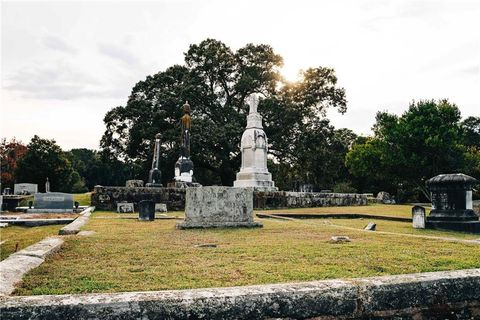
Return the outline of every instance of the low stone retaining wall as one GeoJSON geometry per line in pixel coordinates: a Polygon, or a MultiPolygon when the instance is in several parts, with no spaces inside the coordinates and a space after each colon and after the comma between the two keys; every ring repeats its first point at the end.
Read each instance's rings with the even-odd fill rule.
{"type": "MultiPolygon", "coordinates": [[[[58,238],[50,237],[51,238],[46,238],[37,243],[17,252],[12,254],[4,260],[0,262],[0,295],[8,295],[13,292],[17,283],[21,281],[24,274],[43,263],[46,257],[60,249],[64,241],[58,238]]],[[[4,318],[0,310],[0,318],[4,318]]]]}
{"type": "Polygon", "coordinates": [[[80,232],[80,228],[84,226],[88,221],[91,214],[95,209],[95,207],[89,207],[80,213],[80,216],[71,223],[64,227],[59,230],[59,235],[69,235],[76,234],[80,232]]]}
{"type": "Polygon", "coordinates": [[[157,203],[167,203],[167,209],[171,211],[180,210],[184,210],[185,204],[185,193],[186,189],[182,188],[159,188],[153,187],[149,188],[143,187],[112,187],[96,186],[91,197],[91,203],[99,210],[109,210],[116,211],[118,202],[127,202],[134,203],[135,210],[138,210],[137,206],[140,201],[145,200],[151,200],[157,203]]]}
{"type": "Polygon", "coordinates": [[[3,320],[12,319],[149,319],[253,319],[276,318],[365,319],[478,319],[480,312],[480,269],[425,273],[344,280],[333,280],[286,284],[189,290],[103,294],[10,297],[0,297],[0,311],[3,320]]]}
{"type": "MultiPolygon", "coordinates": [[[[138,210],[137,205],[141,200],[152,200],[157,203],[166,203],[168,211],[184,210],[186,189],[184,188],[152,188],[140,187],[136,188],[124,187],[112,187],[96,186],[92,194],[91,203],[99,210],[116,210],[118,202],[130,202],[135,204],[135,210],[138,210]]],[[[319,193],[309,192],[292,192],[286,191],[264,192],[254,191],[254,208],[270,209],[281,208],[323,207],[330,206],[354,206],[367,205],[368,201],[366,194],[319,193]]]]}
{"type": "Polygon", "coordinates": [[[367,195],[363,194],[324,193],[306,192],[275,191],[277,192],[254,192],[254,208],[272,209],[279,208],[294,208],[317,207],[342,206],[354,206],[367,205],[368,203],[367,195]]]}
{"type": "Polygon", "coordinates": [[[331,218],[336,219],[358,219],[360,218],[376,220],[383,220],[405,222],[412,222],[412,218],[401,217],[395,216],[385,216],[368,214],[352,213],[311,213],[307,214],[285,213],[280,213],[276,212],[273,214],[268,214],[268,211],[262,213],[257,213],[256,216],[260,218],[272,218],[282,217],[300,219],[327,219],[331,218]]]}

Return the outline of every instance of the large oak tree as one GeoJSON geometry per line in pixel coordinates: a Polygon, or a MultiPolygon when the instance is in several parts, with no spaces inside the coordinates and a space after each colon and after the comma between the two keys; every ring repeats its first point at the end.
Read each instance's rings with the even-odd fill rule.
{"type": "Polygon", "coordinates": [[[151,161],[155,133],[161,133],[162,170],[164,183],[172,179],[174,163],[179,155],[180,131],[178,121],[182,114],[181,107],[187,99],[192,107],[192,123],[191,152],[197,180],[203,184],[216,184],[231,185],[240,166],[240,156],[239,142],[246,123],[247,108],[246,99],[252,92],[261,96],[259,110],[264,118],[264,125],[269,141],[271,159],[292,169],[299,165],[298,154],[303,143],[311,143],[313,147],[318,141],[306,141],[308,136],[315,136],[327,109],[333,107],[344,113],[346,109],[345,90],[337,86],[337,79],[333,69],[321,67],[311,68],[302,72],[299,81],[291,83],[286,82],[279,73],[283,60],[270,46],[249,44],[235,51],[218,40],[208,39],[198,44],[191,45],[185,55],[185,64],[174,65],[139,82],[135,85],[125,106],[117,106],[107,113],[104,119],[106,130],[101,141],[103,152],[123,161],[140,164],[143,168],[138,177],[146,179],[151,161]]]}

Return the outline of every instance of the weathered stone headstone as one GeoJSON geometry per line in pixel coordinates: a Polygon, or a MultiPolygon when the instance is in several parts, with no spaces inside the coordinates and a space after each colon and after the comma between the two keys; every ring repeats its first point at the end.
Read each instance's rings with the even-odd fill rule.
{"type": "Polygon", "coordinates": [[[372,222],[371,222],[366,225],[368,226],[365,226],[364,230],[375,231],[376,229],[376,224],[372,222]]]}
{"type": "Polygon", "coordinates": [[[37,184],[27,183],[20,183],[14,185],[14,194],[17,195],[34,194],[38,192],[38,186],[37,184]]]}
{"type": "Polygon", "coordinates": [[[134,211],[134,204],[132,203],[117,203],[117,213],[133,213],[134,211]]]}
{"type": "Polygon", "coordinates": [[[155,212],[167,212],[167,205],[164,203],[156,203],[155,206],[155,212]]]}
{"type": "Polygon", "coordinates": [[[395,202],[395,201],[389,193],[384,191],[382,191],[378,193],[376,198],[378,202],[386,204],[394,204],[395,202]]]}
{"type": "Polygon", "coordinates": [[[34,196],[34,210],[64,210],[67,212],[73,211],[73,205],[74,203],[73,194],[62,193],[58,192],[51,192],[47,193],[36,193],[34,196]]]}
{"type": "Polygon", "coordinates": [[[188,228],[230,227],[262,227],[262,224],[253,221],[253,188],[245,188],[225,187],[212,186],[208,187],[187,188],[186,193],[185,222],[177,224],[177,228],[183,229],[188,228]]]}
{"type": "Polygon", "coordinates": [[[129,188],[133,188],[144,187],[144,181],[142,180],[127,180],[126,183],[126,187],[129,188]]]}
{"type": "Polygon", "coordinates": [[[144,221],[153,221],[155,218],[155,202],[150,200],[143,200],[138,203],[139,216],[139,220],[144,221]]]}
{"type": "Polygon", "coordinates": [[[414,206],[412,209],[412,218],[413,228],[420,229],[425,229],[426,215],[425,208],[420,206],[414,206]]]}

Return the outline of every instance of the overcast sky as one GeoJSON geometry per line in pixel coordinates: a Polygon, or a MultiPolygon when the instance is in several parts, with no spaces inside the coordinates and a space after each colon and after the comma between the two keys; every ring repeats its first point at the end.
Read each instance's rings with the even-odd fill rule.
{"type": "Polygon", "coordinates": [[[335,68],[341,86],[347,90],[348,110],[344,116],[332,111],[328,115],[337,127],[347,127],[360,134],[370,134],[376,111],[381,110],[402,114],[412,100],[448,98],[459,106],[463,116],[480,116],[480,1],[405,1],[354,0],[350,1],[260,1],[208,1],[192,0],[188,1],[124,2],[33,2],[1,1],[1,77],[2,81],[0,137],[17,138],[27,143],[35,133],[44,138],[54,139],[65,149],[81,147],[97,148],[104,129],[103,116],[112,107],[125,104],[132,87],[137,82],[174,64],[181,64],[189,45],[211,37],[220,40],[235,50],[248,43],[269,44],[284,58],[283,76],[293,81],[300,69],[319,66],[335,68]]]}

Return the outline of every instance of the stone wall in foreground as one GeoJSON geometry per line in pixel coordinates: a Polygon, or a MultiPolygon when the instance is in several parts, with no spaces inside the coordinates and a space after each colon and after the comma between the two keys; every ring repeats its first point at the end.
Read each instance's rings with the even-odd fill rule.
{"type": "Polygon", "coordinates": [[[147,292],[132,292],[105,294],[58,295],[11,297],[0,297],[0,312],[2,320],[17,319],[47,319],[51,320],[64,319],[101,319],[105,320],[122,319],[269,319],[273,318],[300,319],[310,318],[321,319],[393,319],[397,320],[468,319],[480,319],[480,269],[435,272],[355,279],[317,281],[311,282],[220,288],[147,292]]]}
{"type": "MultiPolygon", "coordinates": [[[[186,189],[184,188],[153,188],[139,187],[135,188],[127,187],[112,187],[96,186],[92,195],[92,206],[95,206],[97,210],[116,210],[118,202],[134,202],[136,211],[138,202],[142,200],[152,200],[158,203],[166,203],[168,211],[184,210],[186,189]]],[[[359,194],[325,193],[280,191],[266,192],[255,191],[253,203],[254,208],[264,209],[287,208],[317,207],[340,206],[352,206],[367,205],[367,195],[359,194]]]]}

